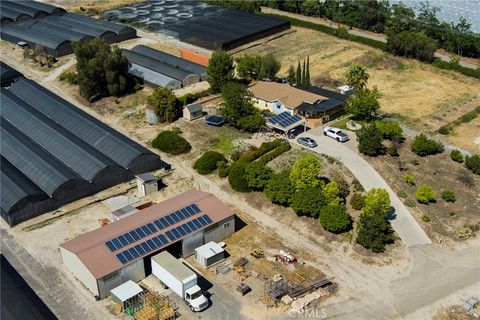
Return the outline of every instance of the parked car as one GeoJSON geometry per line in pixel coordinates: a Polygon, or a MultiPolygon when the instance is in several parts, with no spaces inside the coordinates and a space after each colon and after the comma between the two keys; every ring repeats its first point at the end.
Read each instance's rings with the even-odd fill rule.
{"type": "Polygon", "coordinates": [[[311,148],[313,148],[317,146],[317,145],[316,141],[309,137],[299,137],[297,140],[297,142],[301,145],[311,148]]]}
{"type": "Polygon", "coordinates": [[[342,133],[341,129],[332,127],[327,127],[325,128],[324,128],[323,132],[325,136],[328,136],[340,142],[344,142],[349,140],[349,136],[343,132],[342,133]]]}

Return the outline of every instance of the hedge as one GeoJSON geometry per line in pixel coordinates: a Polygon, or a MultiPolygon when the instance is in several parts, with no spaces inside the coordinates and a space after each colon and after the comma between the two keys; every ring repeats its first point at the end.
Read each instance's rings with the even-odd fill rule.
{"type": "Polygon", "coordinates": [[[274,159],[280,155],[290,150],[291,149],[291,145],[287,142],[288,143],[283,143],[278,147],[270,152],[269,152],[265,154],[256,161],[263,164],[266,164],[274,159]]]}
{"type": "Polygon", "coordinates": [[[244,153],[240,158],[239,160],[242,161],[247,162],[251,162],[259,158],[265,154],[273,150],[278,147],[283,143],[283,139],[277,139],[270,142],[263,142],[259,148],[254,151],[244,153]]]}
{"type": "Polygon", "coordinates": [[[453,70],[461,73],[467,76],[473,77],[479,79],[480,79],[480,68],[474,69],[462,66],[457,62],[449,62],[441,60],[437,58],[432,62],[432,65],[438,68],[448,70],[453,70]]]}
{"type": "Polygon", "coordinates": [[[152,142],[152,146],[159,150],[173,155],[177,155],[189,152],[191,150],[191,146],[186,139],[180,136],[178,132],[172,131],[166,130],[168,131],[163,131],[158,134],[156,138],[152,142]]]}
{"type": "Polygon", "coordinates": [[[226,159],[223,154],[220,153],[215,151],[206,151],[201,157],[197,159],[193,166],[193,167],[198,173],[203,175],[212,173],[214,171],[218,168],[219,163],[224,162],[226,162],[226,159]]]}

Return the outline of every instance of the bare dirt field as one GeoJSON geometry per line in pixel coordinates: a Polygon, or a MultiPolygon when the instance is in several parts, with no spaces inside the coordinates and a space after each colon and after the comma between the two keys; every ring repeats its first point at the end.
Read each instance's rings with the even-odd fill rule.
{"type": "Polygon", "coordinates": [[[397,193],[403,199],[404,203],[413,203],[414,207],[409,207],[410,213],[416,218],[433,241],[443,243],[447,241],[460,241],[455,234],[462,227],[480,224],[480,198],[479,193],[480,177],[467,170],[464,166],[451,160],[448,152],[438,155],[419,157],[410,150],[410,143],[408,139],[399,150],[400,157],[382,156],[374,158],[366,158],[397,193]],[[428,205],[417,203],[414,192],[423,184],[431,185],[436,194],[437,201],[428,205]],[[455,192],[456,201],[449,203],[442,199],[441,192],[448,189],[455,192]],[[406,174],[413,175],[415,182],[414,186],[407,184],[404,179],[406,174]],[[430,222],[422,221],[422,216],[429,216],[430,222]],[[468,178],[470,182],[461,182],[464,177],[468,178]],[[402,171],[399,166],[404,167],[402,171]]]}
{"type": "MultiPolygon", "coordinates": [[[[236,55],[259,53],[264,54],[270,52],[274,53],[283,64],[279,74],[286,77],[289,65],[297,66],[298,61],[302,62],[309,54],[310,60],[310,72],[313,83],[321,85],[334,85],[343,78],[347,67],[353,63],[360,63],[366,66],[370,75],[369,87],[377,86],[383,95],[381,99],[381,107],[384,112],[396,114],[412,127],[420,130],[433,131],[446,124],[456,119],[461,115],[474,109],[480,102],[480,95],[478,91],[480,80],[464,76],[456,72],[441,70],[429,65],[410,59],[396,57],[364,45],[336,38],[317,31],[295,27],[296,32],[287,34],[258,46],[247,49],[236,55]]],[[[463,145],[473,147],[473,141],[465,139],[463,145]]]]}

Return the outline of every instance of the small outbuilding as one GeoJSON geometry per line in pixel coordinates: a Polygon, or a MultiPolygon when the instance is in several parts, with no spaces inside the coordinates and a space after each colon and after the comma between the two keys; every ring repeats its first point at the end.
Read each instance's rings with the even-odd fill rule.
{"type": "Polygon", "coordinates": [[[138,194],[142,197],[154,192],[158,191],[158,177],[150,173],[142,173],[144,174],[139,174],[135,176],[137,183],[138,190],[138,194]]]}
{"type": "Polygon", "coordinates": [[[126,310],[136,306],[140,304],[140,295],[143,291],[142,287],[130,280],[115,288],[110,291],[112,300],[116,303],[121,305],[122,312],[126,310]]]}
{"type": "Polygon", "coordinates": [[[203,106],[200,104],[194,104],[186,106],[183,110],[183,118],[190,121],[200,118],[203,116],[203,106]]]}
{"type": "Polygon", "coordinates": [[[225,251],[220,245],[215,242],[211,241],[195,249],[195,258],[197,262],[205,268],[208,268],[224,260],[225,258],[225,251]]]}

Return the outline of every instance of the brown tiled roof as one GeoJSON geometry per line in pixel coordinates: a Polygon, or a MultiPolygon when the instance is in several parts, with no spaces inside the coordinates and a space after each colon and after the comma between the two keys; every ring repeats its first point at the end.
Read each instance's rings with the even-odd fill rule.
{"type": "Polygon", "coordinates": [[[60,245],[63,248],[77,255],[90,272],[98,279],[111,273],[119,269],[123,266],[116,256],[117,253],[134,246],[139,243],[159,235],[187,221],[189,221],[199,216],[203,213],[208,215],[214,223],[221,221],[233,215],[233,211],[212,194],[196,190],[192,190],[181,194],[155,205],[149,207],[117,221],[111,223],[100,228],[80,235],[60,245]],[[199,208],[201,212],[185,220],[166,228],[160,232],[154,233],[112,253],[105,244],[105,242],[145,224],[151,222],[191,204],[196,204],[199,208]]]}
{"type": "Polygon", "coordinates": [[[305,102],[312,104],[316,103],[323,100],[329,99],[321,95],[296,88],[289,85],[275,82],[265,82],[261,81],[249,87],[249,91],[253,94],[254,97],[267,101],[280,100],[283,104],[289,108],[294,109],[300,105],[305,102]]]}

